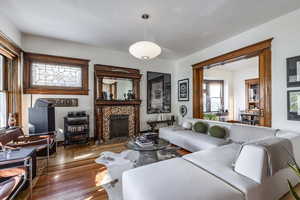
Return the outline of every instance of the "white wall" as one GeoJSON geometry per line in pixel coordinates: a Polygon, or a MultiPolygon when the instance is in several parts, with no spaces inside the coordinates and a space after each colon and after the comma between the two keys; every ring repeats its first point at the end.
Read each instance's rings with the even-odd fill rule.
{"type": "MultiPolygon", "coordinates": [[[[274,37],[272,45],[272,123],[273,127],[278,128],[297,130],[300,129],[300,123],[296,121],[287,121],[287,102],[286,71],[286,58],[294,56],[300,55],[300,28],[299,24],[300,14],[300,9],[295,11],[245,32],[221,42],[201,51],[195,53],[178,61],[176,65],[176,80],[184,78],[190,78],[192,81],[192,69],[191,65],[210,58],[250,45],[269,38],[274,37]]],[[[192,117],[192,100],[187,103],[179,102],[176,105],[176,113],[178,113],[178,107],[182,104],[186,104],[189,109],[188,117],[192,117]]],[[[192,97],[192,91],[190,94],[190,100],[192,97]]],[[[191,92],[192,90],[192,83],[191,85],[191,92]]]]}
{"type": "MultiPolygon", "coordinates": [[[[70,95],[66,96],[58,95],[59,96],[51,95],[33,95],[34,100],[40,97],[73,97],[79,99],[79,107],[75,108],[56,108],[56,128],[63,128],[63,123],[62,118],[66,115],[68,111],[75,110],[87,110],[90,114],[91,118],[90,122],[91,126],[91,136],[93,136],[93,129],[94,125],[93,120],[93,81],[94,73],[93,64],[102,64],[127,67],[139,69],[143,75],[141,81],[141,98],[142,102],[140,115],[141,119],[141,131],[149,128],[146,123],[147,120],[151,118],[157,118],[156,114],[148,115],[146,109],[146,71],[151,71],[171,73],[174,78],[174,63],[170,61],[157,59],[152,60],[146,63],[136,59],[126,53],[114,51],[110,51],[95,47],[76,43],[30,35],[24,35],[23,37],[22,44],[23,50],[29,52],[35,52],[45,54],[79,58],[90,59],[89,76],[89,96],[82,96],[70,95]]],[[[30,95],[24,95],[23,108],[23,124],[26,125],[28,121],[28,114],[27,109],[30,105],[30,95]]],[[[175,91],[175,84],[174,85],[173,90],[175,91]]],[[[171,95],[175,96],[175,92],[171,95]]],[[[173,103],[175,103],[174,99],[173,103]]]]}
{"type": "Polygon", "coordinates": [[[0,32],[4,34],[9,39],[19,46],[21,46],[21,33],[11,21],[6,17],[0,13],[0,32]]]}

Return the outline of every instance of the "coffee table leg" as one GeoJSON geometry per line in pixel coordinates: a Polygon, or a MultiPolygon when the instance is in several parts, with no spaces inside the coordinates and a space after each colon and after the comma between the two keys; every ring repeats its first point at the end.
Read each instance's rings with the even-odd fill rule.
{"type": "Polygon", "coordinates": [[[158,158],[157,151],[139,151],[139,157],[137,165],[140,166],[150,164],[158,161],[158,158]]]}

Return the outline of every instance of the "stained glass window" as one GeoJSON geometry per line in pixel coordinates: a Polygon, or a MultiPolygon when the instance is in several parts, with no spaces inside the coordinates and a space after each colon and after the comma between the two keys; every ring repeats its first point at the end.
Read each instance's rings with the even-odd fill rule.
{"type": "Polygon", "coordinates": [[[32,63],[31,69],[32,71],[32,82],[31,82],[33,86],[47,86],[68,87],[82,87],[82,68],[78,66],[58,65],[54,64],[42,63],[32,63]]]}

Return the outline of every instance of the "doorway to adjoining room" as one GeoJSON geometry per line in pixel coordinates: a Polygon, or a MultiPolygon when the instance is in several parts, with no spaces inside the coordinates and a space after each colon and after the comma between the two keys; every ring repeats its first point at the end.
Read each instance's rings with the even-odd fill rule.
{"type": "Polygon", "coordinates": [[[225,64],[221,64],[216,66],[204,68],[203,95],[203,105],[204,119],[222,121],[226,122],[241,123],[252,125],[259,125],[259,120],[260,116],[259,113],[260,109],[259,100],[260,99],[259,92],[259,60],[257,56],[225,64]]]}

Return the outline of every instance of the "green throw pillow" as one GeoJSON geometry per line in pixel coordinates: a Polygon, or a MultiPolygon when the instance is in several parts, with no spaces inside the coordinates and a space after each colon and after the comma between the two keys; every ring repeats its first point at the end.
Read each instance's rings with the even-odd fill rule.
{"type": "Polygon", "coordinates": [[[201,133],[206,134],[207,132],[208,127],[206,123],[200,122],[196,122],[193,127],[194,131],[197,132],[201,133]]]}
{"type": "Polygon", "coordinates": [[[224,128],[220,126],[215,125],[215,126],[210,127],[209,130],[209,135],[213,137],[220,138],[225,138],[226,134],[225,128],[224,128]]]}

